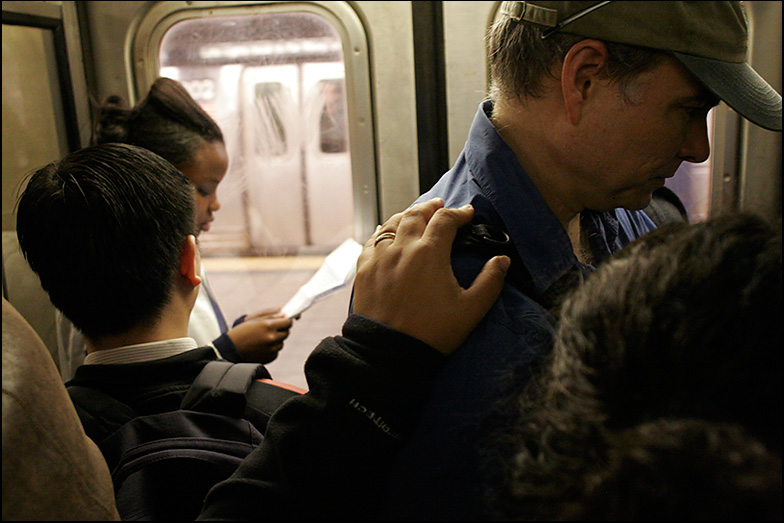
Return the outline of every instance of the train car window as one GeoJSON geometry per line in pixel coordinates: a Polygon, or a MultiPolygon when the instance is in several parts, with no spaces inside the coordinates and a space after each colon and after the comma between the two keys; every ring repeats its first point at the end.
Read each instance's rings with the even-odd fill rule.
{"type": "Polygon", "coordinates": [[[324,18],[308,11],[200,18],[180,21],[165,32],[160,47],[160,73],[182,82],[192,95],[218,122],[224,133],[230,158],[229,171],[218,192],[224,210],[218,213],[211,229],[201,240],[205,253],[269,255],[287,255],[304,252],[325,254],[354,234],[354,213],[335,210],[354,208],[349,140],[345,118],[346,100],[342,45],[338,31],[324,18]],[[341,154],[343,161],[332,160],[325,164],[316,153],[341,154]]]}

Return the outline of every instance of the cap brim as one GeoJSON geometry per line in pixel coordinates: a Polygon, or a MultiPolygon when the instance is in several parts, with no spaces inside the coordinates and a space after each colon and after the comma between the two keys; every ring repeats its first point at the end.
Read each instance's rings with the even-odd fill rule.
{"type": "Polygon", "coordinates": [[[774,131],[782,131],[782,97],[750,66],[746,63],[733,63],[698,57],[677,52],[673,52],[674,56],[688,69],[709,89],[729,106],[744,117],[759,126],[774,131]]]}

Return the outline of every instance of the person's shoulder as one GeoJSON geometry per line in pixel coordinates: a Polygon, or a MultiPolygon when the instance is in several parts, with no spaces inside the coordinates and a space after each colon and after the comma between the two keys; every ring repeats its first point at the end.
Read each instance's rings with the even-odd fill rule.
{"type": "MultiPolygon", "coordinates": [[[[548,350],[552,343],[556,321],[550,312],[512,281],[507,281],[501,294],[485,317],[475,329],[463,345],[469,351],[477,350],[484,351],[490,345],[496,353],[505,352],[513,359],[524,353],[537,353],[548,350]]],[[[462,278],[456,265],[455,271],[459,282],[462,278]]]]}

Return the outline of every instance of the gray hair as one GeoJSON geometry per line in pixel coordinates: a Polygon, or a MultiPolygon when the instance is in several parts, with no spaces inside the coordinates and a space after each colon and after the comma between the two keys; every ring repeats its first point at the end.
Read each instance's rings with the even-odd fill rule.
{"type": "MultiPolygon", "coordinates": [[[[490,28],[487,37],[489,49],[489,63],[491,80],[490,97],[497,100],[508,100],[541,97],[544,93],[543,81],[546,77],[555,78],[555,68],[562,63],[568,51],[585,37],[561,33],[556,33],[542,40],[542,29],[536,25],[517,22],[508,17],[503,17],[490,28]]],[[[638,75],[654,67],[667,53],[647,48],[604,41],[608,51],[608,58],[604,72],[607,78],[619,86],[626,101],[630,101],[630,86],[638,75]]]]}

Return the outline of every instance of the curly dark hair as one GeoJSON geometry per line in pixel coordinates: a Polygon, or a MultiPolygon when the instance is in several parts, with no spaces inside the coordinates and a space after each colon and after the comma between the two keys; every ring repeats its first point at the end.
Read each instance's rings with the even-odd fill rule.
{"type": "Polygon", "coordinates": [[[534,380],[506,404],[504,423],[489,435],[484,458],[488,502],[500,517],[518,519],[687,519],[726,518],[761,519],[781,517],[782,307],[781,233],[758,217],[733,214],[697,224],[666,226],[632,243],[601,268],[564,302],[553,352],[542,364],[534,380]]]}

